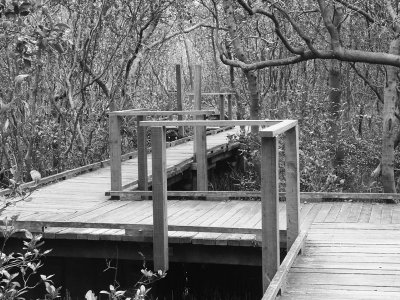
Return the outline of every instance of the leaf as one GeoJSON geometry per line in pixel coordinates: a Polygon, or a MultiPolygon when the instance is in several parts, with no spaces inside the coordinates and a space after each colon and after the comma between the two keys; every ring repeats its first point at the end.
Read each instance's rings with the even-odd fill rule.
{"type": "Polygon", "coordinates": [[[99,292],[101,293],[99,294],[105,294],[109,295],[110,293],[107,291],[103,290],[99,292]]]}
{"type": "Polygon", "coordinates": [[[97,300],[97,298],[93,292],[94,291],[90,290],[86,292],[85,298],[88,300],[97,300]]]}
{"type": "Polygon", "coordinates": [[[33,236],[31,232],[27,230],[23,230],[25,234],[25,237],[30,240],[34,237],[33,236]]]}
{"type": "Polygon", "coordinates": [[[30,76],[29,74],[22,74],[15,77],[15,83],[19,83],[23,82],[26,78],[30,76]]]}
{"type": "Polygon", "coordinates": [[[6,132],[9,126],[9,119],[7,118],[4,125],[3,130],[4,131],[6,132]]]}

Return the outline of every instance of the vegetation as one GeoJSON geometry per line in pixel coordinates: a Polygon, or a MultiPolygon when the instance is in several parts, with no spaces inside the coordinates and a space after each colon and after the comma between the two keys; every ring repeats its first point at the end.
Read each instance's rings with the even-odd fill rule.
{"type": "MultiPolygon", "coordinates": [[[[400,143],[399,110],[400,24],[398,0],[276,0],[272,1],[222,0],[157,0],[153,1],[139,0],[92,1],[76,0],[1,0],[0,8],[0,188],[11,188],[11,198],[2,198],[3,210],[17,201],[28,201],[31,191],[20,190],[22,183],[80,166],[108,158],[108,111],[139,108],[159,110],[176,110],[175,64],[182,64],[185,92],[193,89],[192,65],[202,64],[203,91],[234,91],[236,119],[298,119],[300,126],[301,191],[398,192],[400,179],[400,161],[397,147],[400,143]]],[[[5,254],[4,247],[0,254],[0,298],[8,299],[21,298],[33,288],[45,285],[45,299],[59,298],[59,289],[54,286],[50,276],[40,275],[41,260],[47,252],[39,250],[42,238],[25,231],[26,241],[22,253],[5,254]]],[[[243,172],[235,172],[234,190],[259,189],[257,128],[252,128],[252,134],[233,137],[242,143],[243,172]]],[[[149,290],[136,285],[134,294],[127,296],[114,284],[104,293],[111,299],[143,299],[149,290]]],[[[122,127],[124,152],[134,149],[136,132],[133,122],[125,119],[122,127]]],[[[217,108],[218,99],[204,97],[204,108],[217,108]]],[[[166,275],[143,270],[147,281],[166,275]]],[[[192,99],[186,96],[183,109],[192,109],[192,99]]],[[[4,232],[6,240],[15,232],[11,229],[4,232]]],[[[86,299],[95,299],[93,292],[88,292],[86,299]]]]}
{"type": "MultiPolygon", "coordinates": [[[[399,161],[396,148],[399,143],[398,116],[397,70],[399,58],[397,9],[392,1],[358,0],[262,1],[166,1],[78,1],[4,0],[0,6],[0,50],[3,58],[0,62],[1,73],[0,90],[0,174],[3,187],[10,185],[9,179],[19,182],[30,181],[30,172],[35,169],[44,176],[107,158],[108,154],[107,111],[133,108],[160,109],[176,109],[174,64],[183,65],[185,91],[192,90],[192,64],[203,64],[203,91],[234,90],[236,103],[235,111],[237,118],[299,119],[301,131],[303,190],[386,191],[395,192],[399,161]]],[[[124,150],[134,148],[135,128],[127,122],[124,127],[124,150]]],[[[216,107],[216,99],[204,98],[205,107],[216,107]]],[[[184,109],[191,109],[191,100],[186,96],[184,109]]]]}

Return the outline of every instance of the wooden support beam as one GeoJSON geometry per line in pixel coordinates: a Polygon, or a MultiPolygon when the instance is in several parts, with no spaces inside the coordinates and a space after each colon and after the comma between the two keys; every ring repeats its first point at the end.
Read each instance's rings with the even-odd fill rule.
{"type": "Polygon", "coordinates": [[[165,271],[169,269],[168,254],[168,231],[167,208],[167,186],[166,163],[165,127],[153,127],[151,136],[152,144],[152,168],[153,180],[152,185],[153,191],[152,195],[153,199],[153,241],[154,263],[154,270],[158,271],[159,270],[165,271]]]}
{"type": "Polygon", "coordinates": [[[259,133],[261,137],[275,137],[279,135],[296,126],[297,126],[298,122],[297,120],[283,120],[265,129],[262,130],[261,129],[259,133]]]}
{"type": "Polygon", "coordinates": [[[298,134],[298,125],[286,131],[285,150],[286,195],[287,231],[287,240],[288,250],[290,248],[296,239],[300,231],[300,193],[299,156],[298,149],[299,145],[298,134]]]}
{"type": "Polygon", "coordinates": [[[144,116],[137,116],[137,138],[138,160],[138,190],[147,191],[148,189],[148,177],[147,154],[147,136],[146,132],[148,127],[139,126],[139,123],[144,120],[144,116]]]}
{"type": "Polygon", "coordinates": [[[192,116],[201,115],[209,115],[214,113],[214,110],[200,110],[178,111],[159,111],[139,110],[122,110],[124,111],[119,111],[109,112],[108,114],[109,116],[113,115],[124,116],[140,116],[138,115],[147,116],[171,116],[178,115],[176,116],[183,115],[194,115],[192,116]]]}
{"type": "Polygon", "coordinates": [[[208,191],[208,182],[207,149],[207,145],[206,132],[205,127],[201,126],[197,126],[195,129],[195,159],[197,166],[197,174],[196,178],[197,188],[198,191],[208,191]]]}
{"type": "MultiPolygon", "coordinates": [[[[182,73],[182,69],[180,64],[177,64],[176,67],[176,75],[177,95],[177,109],[178,111],[182,111],[183,109],[183,99],[184,97],[183,92],[182,77],[183,79],[182,73]]],[[[178,129],[178,135],[179,137],[183,137],[184,133],[184,128],[183,126],[179,126],[178,129]]],[[[182,115],[178,115],[178,120],[182,120],[182,115]]]]}
{"type": "Polygon", "coordinates": [[[194,90],[193,88],[194,94],[194,110],[201,110],[201,66],[199,65],[195,65],[194,68],[194,90]]]}
{"type": "Polygon", "coordinates": [[[278,160],[278,137],[270,138],[263,137],[261,140],[261,182],[262,222],[262,271],[263,293],[266,291],[270,282],[274,276],[278,268],[280,261],[279,234],[279,214],[278,210],[279,198],[279,185],[278,178],[279,171],[278,160]]]}
{"type": "MultiPolygon", "coordinates": [[[[319,202],[324,199],[344,200],[348,199],[358,201],[358,200],[375,202],[400,200],[400,194],[370,193],[351,193],[329,192],[301,192],[300,197],[301,201],[319,202]]],[[[168,191],[168,196],[173,197],[185,197],[189,198],[194,197],[209,197],[210,199],[215,198],[216,200],[232,198],[261,198],[261,191],[168,191]]],[[[151,191],[146,192],[138,191],[110,191],[105,193],[108,196],[130,196],[134,197],[147,196],[151,196],[151,191]]],[[[285,192],[280,192],[278,196],[284,198],[286,194],[285,192]]]]}
{"type": "MultiPolygon", "coordinates": [[[[196,189],[200,191],[208,191],[208,178],[207,157],[206,134],[206,126],[196,126],[194,130],[194,146],[195,160],[197,164],[196,181],[196,189]]],[[[201,65],[194,65],[194,92],[195,110],[201,110],[201,65]]],[[[196,121],[204,121],[204,116],[196,116],[196,121]]]]}
{"type": "MultiPolygon", "coordinates": [[[[262,130],[262,132],[270,132],[269,128],[272,127],[270,135],[276,136],[274,129],[274,125],[285,122],[286,121],[274,120],[185,120],[183,121],[144,121],[140,123],[140,126],[146,126],[150,127],[153,126],[206,126],[215,127],[238,126],[269,126],[262,130]]],[[[292,127],[296,125],[298,121],[293,121],[296,122],[292,127]]],[[[286,130],[279,132],[279,134],[284,132],[286,130]]]]}
{"type": "MultiPolygon", "coordinates": [[[[205,96],[211,96],[228,95],[233,95],[236,93],[228,92],[202,92],[202,95],[205,96]]],[[[191,92],[187,93],[186,94],[186,95],[191,96],[192,96],[195,94],[191,92]]]]}
{"type": "Polygon", "coordinates": [[[118,116],[110,116],[109,121],[109,131],[110,153],[111,175],[111,189],[117,191],[122,190],[122,184],[121,161],[121,135],[120,131],[121,123],[121,118],[118,116]]]}
{"type": "Polygon", "coordinates": [[[224,95],[220,95],[219,98],[219,106],[220,116],[220,120],[224,120],[225,118],[225,99],[224,95]]]}

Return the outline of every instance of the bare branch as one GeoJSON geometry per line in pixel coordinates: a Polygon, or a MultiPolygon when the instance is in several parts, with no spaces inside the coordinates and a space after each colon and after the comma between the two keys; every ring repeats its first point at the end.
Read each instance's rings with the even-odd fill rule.
{"type": "Polygon", "coordinates": [[[367,12],[359,7],[356,6],[351,4],[344,0],[334,0],[339,3],[340,3],[346,7],[360,14],[366,18],[368,22],[374,23],[375,21],[375,19],[367,12]]]}
{"type": "Polygon", "coordinates": [[[383,103],[384,103],[384,101],[382,93],[380,93],[376,86],[373,85],[356,67],[354,63],[350,63],[350,65],[355,72],[365,83],[375,94],[380,102],[383,103]]]}
{"type": "Polygon", "coordinates": [[[340,51],[326,50],[320,50],[316,53],[309,51],[305,51],[303,55],[301,55],[280,59],[256,62],[254,63],[244,63],[228,59],[224,56],[222,60],[225,64],[241,68],[248,71],[253,70],[267,68],[265,67],[288,65],[308,60],[317,59],[335,59],[348,62],[356,62],[383,65],[389,65],[397,67],[400,67],[400,56],[381,52],[370,52],[358,50],[346,49],[341,49],[340,51]]]}

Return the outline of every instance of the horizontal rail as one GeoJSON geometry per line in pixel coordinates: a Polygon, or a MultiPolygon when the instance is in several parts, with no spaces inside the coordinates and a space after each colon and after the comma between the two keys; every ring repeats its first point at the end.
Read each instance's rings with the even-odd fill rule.
{"type": "Polygon", "coordinates": [[[149,126],[147,127],[156,126],[209,126],[213,127],[232,126],[271,126],[279,123],[284,121],[276,120],[187,120],[183,121],[144,121],[140,122],[139,126],[149,126]]]}
{"type": "MultiPolygon", "coordinates": [[[[300,195],[301,200],[335,199],[371,200],[391,200],[400,199],[400,194],[388,193],[345,193],[323,192],[301,192],[300,195]]],[[[261,191],[168,191],[168,196],[173,197],[212,197],[217,199],[220,198],[261,198],[261,191]]],[[[153,192],[149,191],[111,191],[106,194],[112,196],[151,196],[153,192]]],[[[280,192],[279,197],[285,197],[285,192],[280,192]]]]}
{"type": "MultiPolygon", "coordinates": [[[[97,228],[118,229],[122,229],[140,232],[140,233],[147,232],[151,233],[153,230],[153,224],[140,224],[118,223],[85,222],[56,221],[17,221],[15,223],[15,228],[35,228],[56,227],[79,228],[97,228]]],[[[222,227],[204,226],[182,225],[174,225],[168,224],[168,231],[175,231],[198,232],[221,233],[253,234],[261,234],[261,229],[254,228],[234,227],[222,227]]],[[[0,224],[5,225],[5,221],[1,221],[0,224]]]]}
{"type": "MultiPolygon", "coordinates": [[[[64,171],[59,173],[42,178],[39,183],[36,184],[34,181],[27,182],[20,185],[20,188],[24,189],[35,186],[41,186],[51,182],[68,178],[90,171],[105,167],[110,165],[110,158],[102,161],[83,166],[69,170],[64,171]]],[[[124,161],[132,158],[137,156],[137,151],[134,151],[121,155],[121,160],[124,161]]],[[[4,196],[10,194],[12,190],[8,188],[6,189],[0,190],[0,196],[4,196]]]]}
{"type": "MultiPolygon", "coordinates": [[[[230,95],[235,95],[235,93],[233,92],[205,92],[206,93],[201,93],[202,97],[203,95],[206,96],[213,96],[230,95]]],[[[188,95],[192,96],[195,94],[191,92],[185,94],[188,95]]]]}
{"type": "Polygon", "coordinates": [[[107,113],[111,116],[163,116],[184,115],[191,115],[195,116],[200,115],[209,115],[214,113],[214,110],[201,110],[179,111],[158,111],[138,110],[124,110],[120,111],[115,111],[107,113]]]}
{"type": "Polygon", "coordinates": [[[290,129],[295,127],[298,123],[298,121],[296,120],[284,120],[277,124],[275,124],[265,129],[261,129],[258,134],[262,137],[266,137],[270,138],[271,137],[275,137],[285,132],[290,129]]]}

